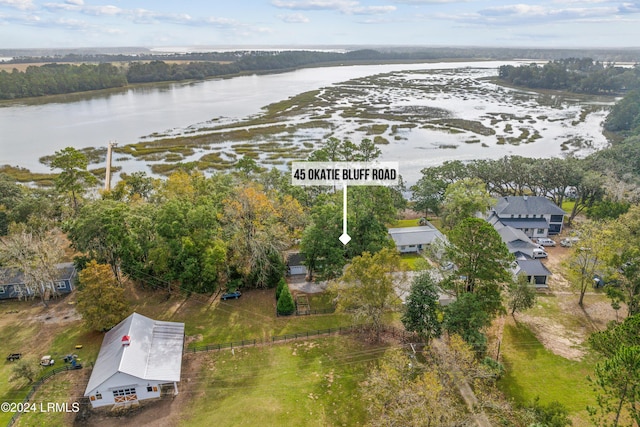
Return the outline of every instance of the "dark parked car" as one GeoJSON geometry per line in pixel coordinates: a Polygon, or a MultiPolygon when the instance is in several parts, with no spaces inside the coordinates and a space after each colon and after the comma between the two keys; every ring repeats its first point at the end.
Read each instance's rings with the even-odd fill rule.
{"type": "Polygon", "coordinates": [[[20,359],[22,354],[20,353],[12,353],[5,359],[8,361],[12,361],[20,359]]]}
{"type": "Polygon", "coordinates": [[[240,291],[234,291],[232,292],[228,292],[224,293],[221,297],[222,300],[233,299],[237,299],[242,295],[240,291]]]}

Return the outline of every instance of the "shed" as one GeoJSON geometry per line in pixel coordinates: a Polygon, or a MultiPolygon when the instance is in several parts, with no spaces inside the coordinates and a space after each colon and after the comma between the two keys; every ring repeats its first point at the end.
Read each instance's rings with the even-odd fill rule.
{"type": "Polygon", "coordinates": [[[287,257],[287,271],[288,275],[307,275],[307,269],[304,263],[306,258],[304,254],[297,252],[290,252],[287,257]]]}
{"type": "Polygon", "coordinates": [[[159,321],[134,313],[106,333],[94,367],[84,394],[90,400],[92,407],[137,403],[141,400],[160,397],[162,385],[173,385],[174,393],[178,393],[177,384],[180,380],[185,323],[159,321]]]}
{"type": "Polygon", "coordinates": [[[515,270],[515,274],[519,276],[522,275],[526,275],[528,281],[534,284],[536,288],[548,288],[547,279],[552,274],[540,260],[534,259],[533,260],[529,259],[524,260],[518,258],[515,270]]]}

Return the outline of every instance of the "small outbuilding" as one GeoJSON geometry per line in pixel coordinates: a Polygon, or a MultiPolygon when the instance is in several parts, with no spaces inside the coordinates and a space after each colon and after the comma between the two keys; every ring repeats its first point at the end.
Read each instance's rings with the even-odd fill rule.
{"type": "Polygon", "coordinates": [[[184,340],[184,323],[157,321],[139,314],[134,313],[106,333],[100,351],[84,394],[90,401],[93,408],[111,405],[121,405],[137,403],[141,400],[160,397],[162,386],[173,386],[174,394],[178,393],[177,384],[180,380],[184,340]]]}
{"type": "Polygon", "coordinates": [[[522,275],[526,276],[528,282],[534,285],[536,289],[544,289],[548,288],[548,279],[552,274],[543,263],[536,259],[516,259],[517,264],[515,268],[515,273],[518,277],[522,275]]]}

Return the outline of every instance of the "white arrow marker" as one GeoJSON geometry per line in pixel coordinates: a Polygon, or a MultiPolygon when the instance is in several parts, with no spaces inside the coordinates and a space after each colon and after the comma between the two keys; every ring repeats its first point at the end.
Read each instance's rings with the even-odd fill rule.
{"type": "Polygon", "coordinates": [[[348,184],[344,183],[343,192],[343,234],[338,239],[345,245],[352,239],[347,233],[347,185],[348,184]]]}

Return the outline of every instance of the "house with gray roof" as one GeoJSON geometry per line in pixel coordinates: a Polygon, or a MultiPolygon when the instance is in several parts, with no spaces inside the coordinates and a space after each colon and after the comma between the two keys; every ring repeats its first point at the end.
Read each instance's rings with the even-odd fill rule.
{"type": "Polygon", "coordinates": [[[517,276],[525,276],[528,282],[532,284],[537,288],[548,288],[548,279],[552,274],[540,260],[534,259],[529,260],[527,259],[517,259],[517,265],[514,270],[514,274],[517,276]]]}
{"type": "Polygon", "coordinates": [[[558,234],[562,231],[564,217],[567,213],[547,198],[539,196],[506,196],[500,197],[492,211],[500,220],[503,224],[521,230],[530,238],[540,238],[558,234]]]}
{"type": "Polygon", "coordinates": [[[180,380],[185,323],[159,321],[134,313],[106,333],[100,350],[84,394],[90,401],[93,408],[111,405],[123,405],[136,404],[142,400],[160,397],[162,386],[173,386],[174,394],[178,393],[177,384],[180,380]]]}
{"type": "Polygon", "coordinates": [[[446,239],[444,235],[430,223],[426,221],[426,225],[412,227],[394,228],[388,229],[388,233],[393,240],[399,252],[404,253],[418,253],[438,240],[444,241],[446,239]]]}
{"type": "Polygon", "coordinates": [[[37,296],[42,295],[47,299],[51,297],[71,293],[74,288],[77,273],[73,263],[61,263],[55,265],[56,270],[56,274],[52,281],[48,283],[42,283],[37,286],[26,283],[25,276],[23,272],[18,269],[12,268],[0,268],[0,300],[7,299],[14,299],[31,298],[37,296]]]}

